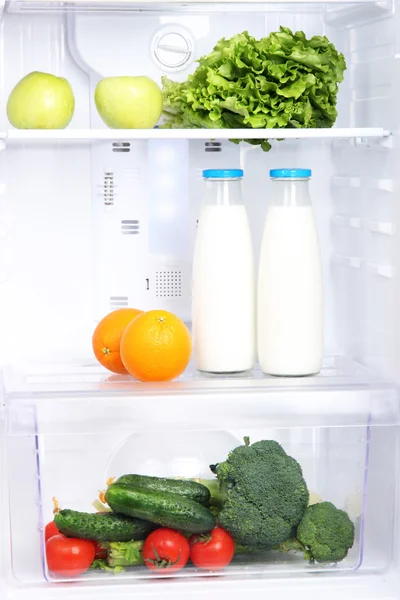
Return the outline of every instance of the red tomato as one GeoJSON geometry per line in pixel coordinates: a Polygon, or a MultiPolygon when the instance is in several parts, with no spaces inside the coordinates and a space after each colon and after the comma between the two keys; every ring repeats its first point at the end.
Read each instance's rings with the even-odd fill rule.
{"type": "Polygon", "coordinates": [[[142,552],[143,558],[146,565],[149,569],[168,572],[176,572],[185,566],[188,562],[190,550],[189,544],[186,538],[180,533],[174,530],[167,528],[161,528],[152,532],[145,540],[142,552]]]}
{"type": "Polygon", "coordinates": [[[66,577],[75,576],[82,574],[90,567],[95,557],[95,543],[91,541],[82,539],[68,538],[62,535],[56,535],[48,540],[46,544],[46,555],[48,568],[52,573],[66,577]]]}
{"type": "Polygon", "coordinates": [[[46,542],[52,537],[56,535],[60,535],[60,533],[53,520],[45,526],[45,542],[46,542]]]}
{"type": "Polygon", "coordinates": [[[209,570],[218,570],[228,565],[231,561],[234,555],[235,548],[235,544],[231,535],[221,527],[218,526],[212,530],[210,534],[198,535],[192,535],[189,541],[190,545],[190,558],[192,562],[196,567],[209,570]]]}
{"type": "Polygon", "coordinates": [[[95,542],[97,541],[94,542],[95,546],[95,558],[98,559],[103,559],[107,558],[107,549],[103,548],[101,544],[101,542],[95,542]]]}

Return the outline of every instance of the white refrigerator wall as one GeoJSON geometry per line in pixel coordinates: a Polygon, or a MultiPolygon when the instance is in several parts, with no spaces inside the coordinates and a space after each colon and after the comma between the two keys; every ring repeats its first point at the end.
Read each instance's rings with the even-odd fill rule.
{"type": "MultiPolygon", "coordinates": [[[[118,142],[12,145],[0,154],[0,326],[1,338],[0,361],[91,359],[90,339],[95,322],[109,309],[127,304],[170,309],[190,321],[190,264],[202,191],[201,169],[208,167],[242,166],[246,173],[243,188],[258,254],[269,190],[268,169],[283,166],[305,166],[313,169],[312,191],[324,262],[326,354],[348,357],[398,379],[400,370],[399,279],[399,121],[397,100],[400,96],[400,5],[381,3],[364,5],[298,5],[264,5],[265,13],[206,12],[185,14],[78,14],[5,14],[0,37],[0,131],[8,128],[4,107],[11,88],[27,72],[37,69],[68,77],[74,89],[77,107],[71,128],[102,127],[91,101],[97,77],[116,73],[149,74],[159,80],[162,70],[152,57],[152,41],[161,28],[176,25],[188,32],[196,55],[208,52],[216,40],[245,29],[260,37],[283,24],[311,35],[325,33],[347,57],[348,69],[340,94],[338,126],[379,126],[392,130],[390,141],[276,142],[268,155],[245,145],[193,142],[118,142]]],[[[367,560],[362,571],[333,578],[328,574],[312,577],[270,577],[182,581],[152,584],[119,581],[53,586],[44,583],[37,549],[40,545],[37,497],[37,451],[42,451],[46,502],[55,481],[65,499],[67,483],[56,479],[57,459],[64,460],[72,447],[71,478],[81,467],[80,456],[92,453],[96,476],[86,481],[88,494],[102,473],[103,463],[87,444],[84,415],[93,427],[99,422],[90,420],[92,397],[85,406],[78,397],[49,411],[49,429],[37,449],[31,430],[10,432],[8,464],[14,468],[6,475],[5,421],[1,421],[0,597],[5,600],[114,598],[145,597],[242,599],[248,593],[257,600],[273,594],[283,600],[299,596],[352,599],[399,599],[400,583],[398,575],[399,498],[395,471],[398,433],[384,422],[371,433],[365,539],[367,560]],[[10,535],[14,532],[17,556],[11,554],[10,535]],[[21,500],[21,517],[15,512],[16,501],[21,500]],[[387,452],[393,450],[393,462],[386,463],[387,452]],[[23,546],[24,535],[35,543],[23,546]]],[[[351,441],[351,459],[360,452],[360,464],[355,463],[357,478],[363,468],[365,437],[349,434],[339,421],[306,442],[316,454],[306,467],[313,481],[320,482],[335,462],[346,463],[345,444],[351,441]]],[[[348,395],[324,396],[325,407],[337,406],[338,414],[354,404],[354,392],[349,388],[348,395]]],[[[119,437],[119,428],[138,417],[134,407],[120,399],[120,423],[109,436],[119,437]]],[[[107,416],[118,399],[103,397],[101,427],[115,425],[107,416]]],[[[284,406],[294,415],[295,402],[319,407],[307,394],[284,406]]],[[[170,77],[184,78],[194,63],[170,77]]],[[[174,413],[164,408],[158,426],[174,413]]],[[[277,393],[276,412],[282,398],[277,393]]],[[[165,400],[177,406],[173,396],[165,400]]],[[[292,434],[294,453],[297,438],[292,434]]]]}
{"type": "MultiPolygon", "coordinates": [[[[399,221],[397,195],[398,140],[396,135],[391,140],[376,142],[275,142],[272,152],[265,154],[244,144],[239,148],[227,142],[215,146],[202,142],[134,142],[70,143],[11,145],[0,156],[0,220],[1,330],[8,346],[1,351],[3,362],[24,358],[59,360],[90,357],[90,336],[95,322],[110,309],[129,304],[144,308],[165,307],[190,322],[190,275],[192,251],[202,190],[201,169],[212,166],[245,167],[244,193],[253,228],[256,258],[269,191],[268,169],[281,166],[305,166],[313,168],[312,192],[324,260],[326,355],[346,355],[395,374],[399,361],[400,332],[396,330],[398,248],[396,232],[399,221]]],[[[12,87],[25,73],[37,69],[68,77],[76,94],[76,112],[70,127],[102,127],[92,101],[94,87],[99,75],[148,73],[159,80],[163,72],[154,55],[154,39],[165,27],[188,32],[195,56],[206,53],[219,38],[246,29],[258,37],[277,29],[281,23],[310,35],[325,33],[346,56],[348,67],[340,93],[338,126],[382,126],[397,134],[398,114],[395,100],[400,94],[399,17],[391,4],[321,6],[317,4],[266,5],[266,12],[240,13],[137,13],[5,14],[2,29],[0,92],[0,129],[6,129],[5,101],[12,87]]],[[[169,76],[183,79],[194,63],[169,76]]]]}

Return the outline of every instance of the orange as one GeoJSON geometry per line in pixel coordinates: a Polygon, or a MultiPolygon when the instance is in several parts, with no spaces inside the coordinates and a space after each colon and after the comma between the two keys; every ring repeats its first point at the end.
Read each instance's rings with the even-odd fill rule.
{"type": "Polygon", "coordinates": [[[120,352],[120,346],[121,338],[126,328],[132,320],[143,312],[137,309],[126,308],[122,308],[111,312],[99,322],[93,334],[92,341],[92,345],[95,356],[100,363],[112,372],[120,374],[127,374],[128,372],[121,361],[120,352]]]}
{"type": "Polygon", "coordinates": [[[186,368],[190,359],[192,347],[190,334],[186,326],[181,319],[169,312],[162,310],[153,310],[141,314],[128,325],[122,337],[120,350],[122,362],[130,374],[135,378],[144,382],[169,381],[179,376],[186,368]]]}

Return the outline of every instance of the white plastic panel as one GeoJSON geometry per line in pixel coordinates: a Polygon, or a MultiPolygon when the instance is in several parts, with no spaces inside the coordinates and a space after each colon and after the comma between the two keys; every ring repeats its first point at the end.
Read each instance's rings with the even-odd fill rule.
{"type": "MultiPolygon", "coordinates": [[[[2,0],[9,12],[16,13],[25,12],[29,13],[68,12],[104,12],[149,11],[156,10],[161,11],[165,9],[166,3],[160,0],[76,0],[66,3],[61,0],[2,0]]],[[[217,5],[209,0],[174,0],[168,3],[169,8],[175,6],[178,11],[193,11],[209,10],[211,4],[215,5],[211,8],[220,12],[228,5],[230,10],[246,11],[265,10],[268,5],[264,0],[251,0],[244,9],[242,0],[219,0],[217,5]]],[[[384,0],[379,2],[373,0],[332,0],[329,4],[332,7],[343,5],[356,6],[360,4],[365,5],[369,3],[381,11],[390,10],[391,0],[384,0]]],[[[303,0],[290,0],[286,6],[300,7],[304,4],[303,0]]],[[[307,4],[313,5],[324,4],[321,0],[307,0],[307,4]]],[[[347,14],[347,9],[342,13],[347,14]]]]}
{"type": "MultiPolygon", "coordinates": [[[[6,361],[21,357],[65,359],[91,355],[90,338],[95,321],[109,309],[130,304],[145,308],[164,307],[190,321],[190,264],[202,190],[201,169],[212,167],[241,166],[245,168],[244,188],[257,254],[268,197],[268,169],[285,165],[310,166],[313,170],[312,191],[324,261],[325,299],[325,346],[327,356],[344,354],[363,361],[368,343],[371,366],[384,365],[393,348],[393,296],[396,278],[396,261],[387,255],[395,250],[397,218],[395,204],[397,152],[395,139],[366,139],[396,128],[396,111],[386,111],[387,86],[396,86],[388,77],[387,61],[396,73],[395,51],[398,45],[395,22],[383,8],[375,25],[380,35],[372,34],[370,9],[351,11],[348,5],[328,6],[326,12],[314,4],[297,6],[269,4],[263,15],[226,13],[223,20],[218,12],[108,15],[97,13],[70,15],[67,21],[59,15],[6,15],[3,44],[11,61],[4,56],[0,91],[3,107],[9,91],[21,75],[32,69],[49,70],[70,78],[77,98],[77,111],[69,129],[59,132],[29,132],[10,130],[10,147],[0,158],[0,180],[5,179],[0,198],[1,230],[7,234],[1,239],[0,270],[3,282],[1,299],[2,329],[10,339],[6,352],[6,361]],[[357,136],[353,141],[320,142],[311,140],[276,142],[268,155],[245,144],[239,147],[227,142],[191,141],[188,146],[189,172],[173,175],[183,202],[175,202],[176,227],[181,233],[180,251],[158,238],[159,248],[150,250],[150,210],[155,197],[148,175],[148,143],[122,131],[116,135],[102,124],[90,99],[99,74],[108,75],[120,72],[147,72],[158,79],[163,72],[152,58],[150,46],[158,30],[175,24],[192,34],[196,56],[209,50],[217,39],[246,28],[259,37],[283,24],[305,31],[308,35],[324,33],[346,54],[348,69],[339,97],[338,129],[328,135],[357,136]],[[368,127],[372,124],[379,129],[355,130],[351,126],[368,127]],[[373,101],[373,115],[363,109],[373,101]],[[370,209],[363,215],[366,196],[370,209]],[[172,296],[165,295],[172,280],[172,296]],[[188,186],[189,198],[185,198],[184,187],[188,186]],[[131,36],[137,28],[141,36],[131,36]],[[79,67],[91,71],[85,75],[79,67]]],[[[181,136],[186,132],[154,131],[154,137],[181,136]]],[[[171,203],[166,196],[157,200],[158,213],[171,203]]],[[[327,135],[320,131],[300,131],[299,136],[327,135]]],[[[4,111],[0,115],[1,130],[7,129],[4,111]]],[[[185,77],[194,64],[172,77],[185,77]]],[[[189,135],[209,136],[212,132],[196,131],[189,135]]],[[[147,137],[147,131],[133,134],[147,137]]],[[[299,134],[288,130],[289,137],[299,134]]]]}
{"type": "MultiPolygon", "coordinates": [[[[336,281],[337,308],[342,315],[347,311],[347,325],[341,331],[342,341],[346,338],[354,356],[362,357],[366,362],[398,376],[400,361],[398,338],[397,302],[399,269],[399,247],[396,233],[399,225],[398,194],[398,166],[400,158],[398,139],[395,135],[389,144],[373,145],[365,141],[356,148],[338,143],[332,147],[332,160],[335,166],[335,173],[332,182],[333,219],[332,228],[335,251],[343,260],[335,264],[333,276],[336,281]]],[[[398,130],[399,114],[393,100],[400,92],[399,29],[397,4],[395,18],[378,19],[373,22],[367,21],[350,29],[351,81],[353,89],[350,106],[354,126],[367,121],[374,125],[378,114],[384,118],[383,125],[390,123],[393,130],[398,130]]]]}
{"type": "MultiPolygon", "coordinates": [[[[7,447],[7,467],[9,478],[12,565],[10,578],[22,585],[38,585],[46,579],[54,580],[43,566],[43,526],[52,516],[52,497],[56,496],[62,506],[88,511],[98,489],[102,489],[107,479],[129,471],[164,476],[207,477],[209,464],[223,460],[229,450],[240,444],[243,435],[250,435],[252,441],[259,439],[275,439],[301,463],[309,488],[349,512],[356,525],[356,542],[346,561],[336,566],[309,565],[299,557],[275,555],[243,565],[239,562],[220,575],[224,582],[235,579],[245,588],[248,580],[261,580],[265,577],[296,577],[331,571],[339,577],[350,571],[383,571],[390,563],[394,524],[394,501],[397,479],[398,405],[397,390],[380,384],[328,387],[323,384],[282,390],[271,380],[260,386],[202,388],[200,381],[195,394],[176,385],[174,390],[130,386],[130,390],[110,390],[109,394],[61,392],[55,401],[54,392],[47,393],[44,381],[34,394],[15,390],[6,399],[7,447]],[[18,504],[20,497],[25,499],[22,518],[18,504]],[[382,461],[387,475],[382,477],[382,461]],[[381,499],[373,493],[379,488],[381,499]]],[[[120,576],[95,572],[85,577],[88,590],[99,582],[118,584],[152,578],[146,568],[125,572],[120,576]]],[[[192,573],[190,569],[179,574],[184,578],[208,574],[192,573]]],[[[149,593],[155,589],[149,581],[149,593]]]]}
{"type": "Polygon", "coordinates": [[[85,337],[91,335],[92,296],[89,283],[92,276],[91,256],[92,250],[90,232],[91,228],[90,193],[90,164],[88,152],[73,146],[58,153],[56,148],[51,146],[46,148],[35,147],[34,152],[21,149],[15,152],[11,150],[6,154],[7,186],[4,199],[0,199],[6,211],[6,234],[1,243],[0,269],[6,274],[1,284],[0,328],[3,337],[9,339],[8,350],[0,351],[1,361],[9,360],[6,355],[23,355],[29,346],[36,349],[37,357],[48,355],[50,348],[56,348],[62,338],[64,349],[75,347],[75,351],[82,356],[82,332],[86,331],[85,337]],[[20,333],[24,332],[25,344],[16,333],[16,319],[20,333]]]}

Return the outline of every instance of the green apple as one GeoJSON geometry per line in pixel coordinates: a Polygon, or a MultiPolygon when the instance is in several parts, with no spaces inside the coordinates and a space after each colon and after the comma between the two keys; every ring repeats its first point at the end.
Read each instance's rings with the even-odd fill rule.
{"type": "Polygon", "coordinates": [[[74,111],[75,101],[73,92],[69,83],[66,79],[42,72],[31,72],[18,82],[9,96],[7,104],[7,115],[11,124],[18,129],[63,129],[68,125],[72,118],[74,111]]]}
{"type": "Polygon", "coordinates": [[[153,80],[145,76],[121,76],[104,78],[97,85],[95,91],[95,104],[102,119],[108,127],[120,129],[134,129],[153,128],[157,123],[161,115],[163,102],[161,90],[153,80]]]}

